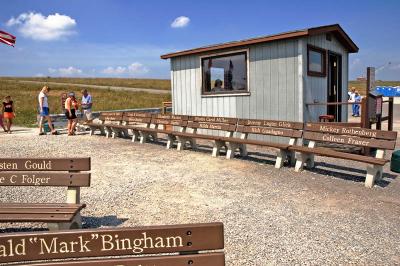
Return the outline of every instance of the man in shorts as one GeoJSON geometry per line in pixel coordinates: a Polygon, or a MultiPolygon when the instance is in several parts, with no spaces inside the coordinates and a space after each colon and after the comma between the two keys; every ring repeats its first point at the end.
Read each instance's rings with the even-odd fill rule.
{"type": "Polygon", "coordinates": [[[48,86],[44,86],[40,92],[38,97],[39,105],[40,120],[39,121],[39,135],[46,135],[46,134],[43,130],[43,125],[44,119],[46,119],[48,123],[49,129],[50,127],[52,135],[57,135],[57,131],[53,127],[49,112],[48,98],[47,94],[49,93],[50,89],[48,86]]]}
{"type": "Polygon", "coordinates": [[[85,89],[81,91],[82,95],[81,105],[83,116],[84,121],[86,122],[90,122],[93,120],[92,111],[92,104],[93,104],[92,100],[92,96],[88,93],[87,89],[85,89]]]}

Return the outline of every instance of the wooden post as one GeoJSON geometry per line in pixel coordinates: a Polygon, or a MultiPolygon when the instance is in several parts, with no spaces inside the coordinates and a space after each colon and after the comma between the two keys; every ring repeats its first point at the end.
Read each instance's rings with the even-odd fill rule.
{"type": "Polygon", "coordinates": [[[368,114],[368,100],[367,102],[368,97],[369,96],[362,98],[361,105],[361,127],[364,128],[370,128],[370,126],[368,114]]]}
{"type": "Polygon", "coordinates": [[[393,102],[394,104],[393,100],[393,97],[389,97],[388,115],[388,131],[393,131],[393,102]]]}

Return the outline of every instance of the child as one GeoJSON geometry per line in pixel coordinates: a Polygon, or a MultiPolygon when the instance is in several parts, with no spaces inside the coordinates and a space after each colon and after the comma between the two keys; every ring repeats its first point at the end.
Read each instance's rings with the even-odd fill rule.
{"type": "Polygon", "coordinates": [[[4,101],[3,104],[3,109],[2,107],[3,115],[4,119],[6,119],[6,133],[7,131],[10,135],[11,133],[11,128],[13,120],[15,116],[13,101],[11,100],[11,96],[6,96],[4,101]]]}

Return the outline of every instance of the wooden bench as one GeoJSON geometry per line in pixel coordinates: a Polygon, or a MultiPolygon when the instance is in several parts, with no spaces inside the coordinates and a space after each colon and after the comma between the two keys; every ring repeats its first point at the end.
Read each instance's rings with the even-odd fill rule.
{"type": "Polygon", "coordinates": [[[308,147],[300,146],[293,146],[288,149],[301,153],[297,159],[295,170],[300,171],[305,164],[310,168],[314,167],[314,155],[343,159],[349,161],[356,161],[368,164],[365,185],[367,187],[372,187],[376,179],[380,179],[383,171],[383,167],[389,160],[384,158],[386,150],[394,150],[398,133],[394,131],[385,131],[351,127],[344,127],[327,123],[306,123],[303,135],[303,140],[309,140],[308,147]],[[340,145],[345,145],[356,146],[366,148],[377,148],[375,157],[358,154],[354,154],[343,151],[338,151],[330,148],[322,147],[316,147],[316,142],[332,143],[336,143],[340,145]]]}
{"type": "Polygon", "coordinates": [[[122,123],[123,112],[102,112],[99,117],[100,123],[91,122],[86,124],[90,129],[90,135],[93,135],[98,129],[102,135],[106,135],[106,137],[107,137],[111,136],[112,132],[111,125],[118,125],[122,123]]]}
{"type": "Polygon", "coordinates": [[[287,158],[291,165],[294,165],[295,161],[295,153],[288,150],[289,146],[296,144],[298,139],[301,138],[302,134],[303,123],[286,121],[268,120],[246,119],[239,119],[236,132],[240,133],[240,136],[235,138],[230,137],[222,139],[226,142],[228,148],[226,156],[229,159],[233,157],[236,150],[240,151],[241,156],[246,156],[247,152],[246,145],[254,145],[274,148],[278,149],[277,157],[275,165],[276,168],[281,168],[287,158]],[[277,142],[248,139],[249,134],[257,135],[287,137],[288,139],[288,143],[281,143],[277,142]]]}
{"type": "Polygon", "coordinates": [[[145,136],[145,137],[141,138],[144,134],[141,135],[140,132],[151,128],[151,123],[152,113],[144,112],[128,112],[123,114],[122,122],[123,121],[121,125],[112,125],[111,128],[113,131],[113,138],[120,133],[123,134],[119,134],[128,138],[130,129],[132,133],[132,143],[140,139],[140,142],[143,143],[150,137],[156,140],[157,136],[154,132],[145,136]]]}
{"type": "Polygon", "coordinates": [[[212,130],[224,132],[225,137],[231,137],[235,131],[238,118],[220,117],[198,116],[190,116],[187,124],[187,128],[184,132],[180,132],[174,133],[178,141],[177,150],[183,150],[189,142],[192,149],[197,149],[196,139],[200,139],[209,140],[213,141],[213,147],[212,156],[215,157],[219,155],[221,148],[226,147],[226,143],[222,136],[211,135],[205,134],[200,134],[197,132],[199,128],[200,129],[212,130]],[[192,129],[190,133],[188,128],[192,129]]]}
{"type": "Polygon", "coordinates": [[[31,265],[119,265],[146,266],[186,266],[190,265],[199,266],[225,266],[223,223],[209,223],[207,224],[194,224],[140,227],[132,228],[110,228],[86,229],[52,232],[5,233],[0,235],[0,261],[5,263],[18,262],[31,265]]]}
{"type": "Polygon", "coordinates": [[[67,187],[67,196],[66,203],[0,203],[0,222],[47,222],[49,230],[64,229],[70,229],[81,228],[81,220],[80,211],[87,205],[80,203],[80,187],[90,187],[90,173],[78,173],[81,171],[90,171],[90,158],[67,158],[63,159],[57,158],[0,158],[0,186],[30,186],[41,187],[45,186],[62,187],[67,187]]]}
{"type": "Polygon", "coordinates": [[[171,149],[175,141],[177,141],[176,134],[178,132],[185,132],[187,128],[188,120],[188,116],[184,115],[161,114],[153,114],[152,118],[151,123],[155,125],[154,132],[162,133],[167,135],[167,144],[166,149],[171,149]]]}

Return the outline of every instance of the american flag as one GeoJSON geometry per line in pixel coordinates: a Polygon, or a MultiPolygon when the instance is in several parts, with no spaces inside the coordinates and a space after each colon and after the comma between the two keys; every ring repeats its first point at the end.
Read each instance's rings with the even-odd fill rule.
{"type": "Polygon", "coordinates": [[[6,32],[0,30],[0,42],[1,42],[14,47],[16,41],[16,37],[6,32]]]}

